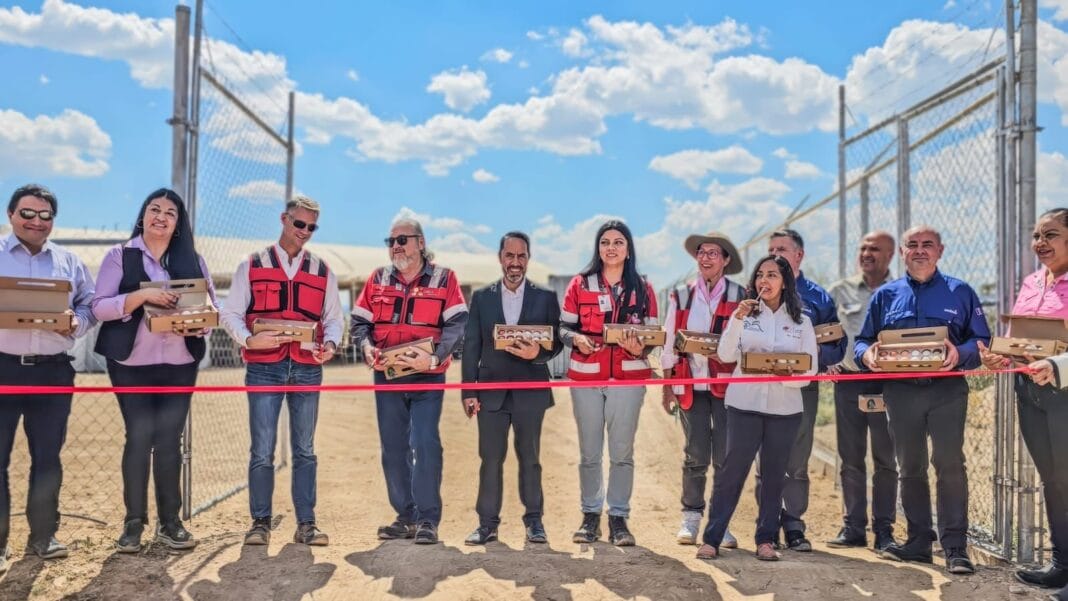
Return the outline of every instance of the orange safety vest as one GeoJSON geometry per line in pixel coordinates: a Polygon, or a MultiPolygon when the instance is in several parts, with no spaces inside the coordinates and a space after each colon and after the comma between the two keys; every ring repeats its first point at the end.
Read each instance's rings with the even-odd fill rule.
{"type": "MultiPolygon", "coordinates": [[[[603,343],[603,327],[605,323],[646,323],[646,310],[636,306],[637,294],[632,290],[629,300],[624,304],[621,299],[615,298],[607,284],[602,285],[600,273],[587,276],[575,276],[568,288],[577,287],[577,311],[578,319],[577,330],[598,344],[603,343]],[[607,297],[611,305],[611,311],[603,311],[601,297],[607,297]]],[[[633,357],[618,345],[603,345],[600,349],[590,354],[583,354],[576,348],[572,348],[567,376],[573,380],[636,379],[649,378],[653,373],[646,357],[633,357]]],[[[655,296],[646,281],[648,303],[655,307],[655,296]]]]}
{"type": "MultiPolygon", "coordinates": [[[[292,279],[287,276],[273,246],[250,256],[248,274],[251,297],[245,315],[246,326],[251,330],[253,322],[258,318],[292,320],[316,323],[316,342],[321,344],[323,339],[322,316],[328,280],[328,267],[322,260],[306,251],[300,267],[292,279]]],[[[288,356],[297,362],[307,364],[319,364],[312,352],[301,348],[301,342],[292,342],[276,348],[255,350],[242,348],[242,356],[247,363],[271,363],[281,361],[288,356]]]]}
{"type": "MultiPolygon", "coordinates": [[[[726,324],[745,295],[744,288],[732,281],[726,279],[726,289],[713,315],[710,333],[722,334],[726,324]]],[[[672,290],[671,295],[676,307],[675,322],[676,330],[686,329],[697,281],[688,285],[672,290]]],[[[709,372],[710,377],[729,376],[733,371],[736,363],[722,363],[716,356],[708,356],[709,372]]],[[[692,372],[688,358],[690,354],[677,352],[678,361],[673,372],[674,377],[683,379],[692,377],[692,372]]],[[[684,385],[682,395],[678,395],[679,407],[684,410],[689,410],[693,402],[693,385],[684,385]]],[[[728,384],[710,384],[710,393],[717,398],[724,398],[728,384]]]]}
{"type": "MultiPolygon", "coordinates": [[[[366,285],[370,288],[364,293],[369,302],[373,325],[372,334],[374,345],[382,349],[425,338],[432,338],[435,343],[439,342],[445,321],[444,315],[449,298],[448,284],[451,273],[448,268],[432,265],[433,270],[422,274],[417,282],[407,286],[391,283],[393,270],[391,266],[376,269],[366,285]]],[[[451,355],[436,368],[422,373],[445,373],[451,361],[451,355]]]]}

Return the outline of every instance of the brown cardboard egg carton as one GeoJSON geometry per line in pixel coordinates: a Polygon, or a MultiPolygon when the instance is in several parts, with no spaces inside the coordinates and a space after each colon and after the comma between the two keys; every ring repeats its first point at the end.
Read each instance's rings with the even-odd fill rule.
{"type": "Polygon", "coordinates": [[[807,353],[788,353],[784,352],[772,353],[749,352],[743,354],[740,368],[743,373],[752,374],[760,374],[789,371],[796,373],[807,372],[812,368],[812,356],[807,353]]]}
{"type": "Polygon", "coordinates": [[[1035,359],[1044,359],[1068,351],[1068,320],[1057,318],[1017,315],[1004,315],[1001,320],[1009,322],[1010,337],[994,337],[991,342],[990,351],[997,354],[1008,356],[1025,362],[1027,354],[1035,359]]]}
{"type": "Polygon", "coordinates": [[[942,325],[937,327],[884,330],[879,333],[880,344],[876,358],[876,364],[885,372],[911,372],[936,371],[941,368],[945,360],[947,351],[946,342],[948,338],[948,329],[942,325]]]}
{"type": "Polygon", "coordinates": [[[553,345],[553,325],[515,325],[495,324],[493,330],[494,346],[495,350],[503,350],[514,345],[517,340],[525,340],[539,344],[546,350],[551,350],[553,345]]]}
{"type": "Polygon", "coordinates": [[[845,333],[841,323],[831,323],[823,324],[815,327],[814,331],[817,344],[821,344],[825,343],[834,342],[845,337],[845,333]]]}
{"type": "Polygon", "coordinates": [[[434,342],[432,338],[425,338],[380,350],[379,362],[385,366],[385,376],[388,381],[419,372],[410,368],[395,365],[396,360],[403,355],[406,355],[413,358],[418,355],[413,350],[418,348],[432,354],[434,351],[434,342]]]}
{"type": "Polygon", "coordinates": [[[681,353],[696,355],[711,356],[716,354],[720,338],[719,334],[690,330],[677,330],[674,345],[675,350],[681,353]]]}
{"type": "Polygon", "coordinates": [[[309,343],[315,342],[317,327],[319,322],[300,321],[294,320],[257,318],[253,321],[252,328],[253,335],[266,331],[277,331],[279,335],[291,337],[294,342],[309,343]]]}
{"type": "Polygon", "coordinates": [[[663,346],[666,342],[666,333],[660,325],[653,325],[622,324],[605,324],[603,328],[603,340],[605,344],[619,344],[622,339],[624,331],[629,329],[633,329],[637,331],[637,335],[641,343],[645,346],[663,346]]]}
{"type": "Polygon", "coordinates": [[[63,279],[0,277],[0,329],[36,329],[54,331],[63,331],[70,330],[73,316],[66,312],[70,307],[71,282],[63,279]]]}
{"type": "Polygon", "coordinates": [[[149,331],[154,333],[167,332],[182,335],[197,335],[207,328],[217,327],[219,323],[219,315],[217,309],[212,305],[205,278],[144,282],[140,284],[140,288],[161,288],[178,294],[179,298],[176,307],[172,309],[158,307],[148,304],[143,305],[149,331]]]}

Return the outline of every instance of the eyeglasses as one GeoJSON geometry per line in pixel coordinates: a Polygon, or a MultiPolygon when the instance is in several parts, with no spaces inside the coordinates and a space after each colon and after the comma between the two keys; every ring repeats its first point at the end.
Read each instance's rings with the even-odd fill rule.
{"type": "Polygon", "coordinates": [[[695,254],[699,258],[720,258],[724,256],[720,251],[716,250],[697,250],[695,254]]]}
{"type": "Polygon", "coordinates": [[[318,225],[314,223],[308,223],[302,220],[298,220],[291,217],[290,218],[292,225],[298,229],[305,230],[305,229],[310,233],[314,233],[318,229],[318,225]]]}
{"type": "Polygon", "coordinates": [[[395,237],[388,237],[384,239],[384,241],[387,247],[392,247],[395,243],[401,246],[405,246],[408,243],[409,239],[415,239],[423,237],[419,235],[400,235],[395,237]]]}
{"type": "Polygon", "coordinates": [[[55,212],[51,210],[36,210],[27,208],[23,208],[18,211],[21,218],[28,220],[32,220],[34,217],[38,217],[43,221],[50,221],[55,217],[55,212]]]}

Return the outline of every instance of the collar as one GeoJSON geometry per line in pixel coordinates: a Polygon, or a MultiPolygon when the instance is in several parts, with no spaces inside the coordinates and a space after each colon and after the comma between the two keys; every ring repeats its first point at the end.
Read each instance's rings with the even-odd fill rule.
{"type": "Polygon", "coordinates": [[[155,257],[145,243],[142,234],[126,242],[125,246],[131,248],[135,248],[139,250],[144,254],[148,256],[157,263],[159,263],[159,258],[155,257]]]}
{"type": "MultiPolygon", "coordinates": [[[[858,289],[862,287],[868,288],[866,281],[862,273],[858,273],[850,277],[846,278],[846,282],[858,289]]],[[[870,288],[871,290],[880,287],[890,281],[892,279],[887,271],[887,276],[874,288],[870,288]]]]}
{"type": "MultiPolygon", "coordinates": [[[[1035,283],[1040,287],[1045,287],[1046,278],[1049,273],[1049,269],[1043,264],[1035,274],[1035,283]]],[[[1068,282],[1068,271],[1066,273],[1054,278],[1051,286],[1056,286],[1063,283],[1068,282]]]]}
{"type": "MultiPolygon", "coordinates": [[[[14,249],[21,248],[28,254],[33,256],[25,246],[12,231],[4,240],[4,250],[10,253],[14,252],[14,249]]],[[[55,247],[55,246],[50,239],[47,238],[39,254],[52,251],[55,247]]]]}
{"type": "Polygon", "coordinates": [[[909,285],[915,287],[926,287],[942,279],[942,275],[937,268],[931,278],[925,282],[920,282],[914,278],[911,274],[906,271],[905,278],[909,285]]]}
{"type": "Polygon", "coordinates": [[[514,292],[509,290],[505,285],[502,279],[498,281],[502,294],[510,294],[516,296],[523,294],[527,285],[527,281],[525,277],[520,284],[514,292]]]}
{"type": "Polygon", "coordinates": [[[306,252],[304,248],[301,249],[297,256],[290,261],[288,253],[276,242],[273,247],[279,260],[291,264],[299,264],[302,260],[306,252]]]}

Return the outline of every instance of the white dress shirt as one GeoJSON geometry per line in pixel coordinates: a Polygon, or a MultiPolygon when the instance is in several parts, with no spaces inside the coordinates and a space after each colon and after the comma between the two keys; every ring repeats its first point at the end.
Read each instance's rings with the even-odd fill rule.
{"type": "MultiPolygon", "coordinates": [[[[669,297],[668,310],[665,317],[664,329],[667,335],[665,344],[662,350],[660,361],[663,369],[673,368],[679,359],[674,346],[676,330],[690,330],[710,333],[713,323],[713,316],[727,289],[727,278],[720,278],[715,287],[710,291],[705,281],[699,280],[694,287],[690,310],[685,324],[675,324],[677,308],[674,296],[669,297]]],[[[692,354],[688,357],[692,378],[708,378],[710,374],[708,356],[692,354]]],[[[694,390],[709,391],[709,384],[694,384],[694,390]]],[[[673,391],[677,394],[683,394],[683,386],[674,386],[673,391]]],[[[716,374],[717,377],[730,374],[716,374]]]]}
{"type": "Polygon", "coordinates": [[[520,317],[524,296],[526,282],[524,277],[515,292],[510,291],[505,285],[503,279],[500,284],[502,303],[502,308],[506,325],[517,325],[520,317]]]}

